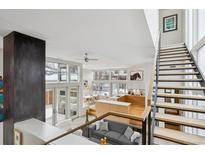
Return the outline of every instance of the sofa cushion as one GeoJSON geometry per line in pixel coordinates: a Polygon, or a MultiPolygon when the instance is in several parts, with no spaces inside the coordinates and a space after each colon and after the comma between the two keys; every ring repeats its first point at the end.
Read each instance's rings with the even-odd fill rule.
{"type": "Polygon", "coordinates": [[[133,129],[128,126],[125,132],[124,131],[124,136],[126,136],[130,141],[132,134],[133,136],[134,131],[132,130],[133,129]]]}
{"type": "Polygon", "coordinates": [[[102,131],[108,131],[108,122],[106,122],[100,121],[99,126],[99,130],[102,131]]]}
{"type": "Polygon", "coordinates": [[[123,135],[118,139],[120,144],[125,145],[129,145],[134,144],[124,135],[123,135]]]}
{"type": "Polygon", "coordinates": [[[121,134],[124,134],[124,132],[127,128],[128,125],[126,124],[121,123],[108,120],[104,120],[108,122],[108,125],[109,131],[113,131],[117,132],[121,134]]]}
{"type": "Polygon", "coordinates": [[[136,139],[141,137],[141,134],[138,132],[134,131],[134,132],[130,139],[131,139],[131,142],[134,142],[136,139]]]}
{"type": "Polygon", "coordinates": [[[121,134],[117,132],[113,131],[110,131],[106,133],[106,137],[110,138],[108,139],[113,139],[118,140],[120,138],[121,134]]]}

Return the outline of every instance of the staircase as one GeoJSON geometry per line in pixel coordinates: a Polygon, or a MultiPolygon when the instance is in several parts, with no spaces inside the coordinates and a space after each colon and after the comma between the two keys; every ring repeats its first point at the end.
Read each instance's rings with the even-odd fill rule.
{"type": "Polygon", "coordinates": [[[205,84],[203,76],[200,71],[198,67],[192,54],[188,50],[184,44],[180,44],[164,48],[160,48],[156,60],[156,71],[155,78],[154,91],[153,96],[154,100],[151,105],[153,110],[152,117],[152,144],[156,143],[153,141],[157,138],[168,141],[175,142],[179,144],[205,144],[205,136],[201,136],[188,133],[183,131],[182,126],[186,126],[194,128],[205,129],[205,120],[190,118],[185,117],[183,114],[185,111],[195,113],[203,113],[205,117],[205,106],[196,106],[183,104],[185,100],[194,100],[205,101],[205,95],[204,97],[205,89],[205,84]],[[180,130],[175,130],[165,126],[166,123],[175,125],[179,126],[180,130]],[[189,91],[195,92],[197,91],[202,93],[204,95],[189,95],[185,92],[191,92],[189,91]],[[199,83],[198,86],[186,86],[185,82],[186,83],[194,83],[199,83]],[[165,112],[165,111],[172,110],[177,111],[177,115],[165,112]],[[170,99],[179,100],[179,102],[170,102],[166,102],[167,98],[170,101],[170,99]],[[165,89],[171,91],[171,93],[165,93],[165,89]],[[184,78],[188,76],[192,76],[194,78],[184,78]],[[175,93],[177,91],[180,93],[175,93]]]}

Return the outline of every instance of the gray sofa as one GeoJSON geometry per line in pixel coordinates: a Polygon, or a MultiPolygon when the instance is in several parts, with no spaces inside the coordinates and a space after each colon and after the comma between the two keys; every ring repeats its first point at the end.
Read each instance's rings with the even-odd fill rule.
{"type": "Polygon", "coordinates": [[[117,145],[136,145],[140,144],[141,140],[141,138],[137,138],[134,142],[131,142],[125,135],[124,137],[124,133],[128,126],[134,130],[135,131],[141,132],[141,128],[135,126],[122,123],[112,121],[108,120],[103,120],[108,122],[108,127],[109,131],[104,131],[96,130],[96,125],[93,125],[89,126],[88,131],[88,137],[95,142],[98,141],[100,144],[100,141],[102,137],[106,137],[107,138],[107,142],[108,144],[117,145]]]}

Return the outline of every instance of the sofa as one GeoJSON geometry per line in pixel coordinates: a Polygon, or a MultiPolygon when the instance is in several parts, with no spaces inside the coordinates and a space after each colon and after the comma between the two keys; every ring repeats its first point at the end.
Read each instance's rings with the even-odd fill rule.
{"type": "Polygon", "coordinates": [[[137,145],[141,143],[141,138],[136,138],[132,143],[124,134],[128,126],[134,130],[134,131],[141,132],[141,128],[135,126],[122,123],[108,120],[103,120],[108,122],[108,131],[106,131],[96,130],[96,124],[90,125],[88,129],[88,134],[87,134],[90,139],[90,140],[96,142],[97,140],[99,144],[101,139],[101,138],[105,137],[107,138],[107,142],[108,144],[117,145],[137,145]]]}

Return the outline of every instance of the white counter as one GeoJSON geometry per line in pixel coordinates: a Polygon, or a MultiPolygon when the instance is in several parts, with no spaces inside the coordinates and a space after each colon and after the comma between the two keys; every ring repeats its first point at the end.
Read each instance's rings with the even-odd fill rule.
{"type": "Polygon", "coordinates": [[[15,129],[17,129],[22,132],[23,136],[23,139],[24,143],[22,144],[41,144],[46,142],[66,132],[66,131],[63,130],[48,124],[39,120],[35,119],[31,119],[27,120],[24,121],[20,122],[19,122],[15,124],[15,129]]]}
{"type": "Polygon", "coordinates": [[[110,100],[97,100],[96,102],[109,104],[123,106],[128,106],[132,103],[125,102],[122,102],[110,100]]]}
{"type": "MultiPolygon", "coordinates": [[[[18,129],[21,133],[22,131],[23,143],[23,144],[30,145],[38,145],[43,144],[56,137],[66,132],[66,131],[48,124],[44,122],[40,121],[36,119],[29,119],[15,124],[15,129],[18,129]]],[[[50,144],[55,145],[96,145],[96,143],[92,142],[86,138],[84,137],[73,134],[69,134],[61,138],[50,143],[50,144]]]]}
{"type": "Polygon", "coordinates": [[[97,145],[97,143],[91,141],[84,137],[73,134],[69,134],[69,135],[63,137],[57,140],[50,143],[52,145],[97,145]]]}

